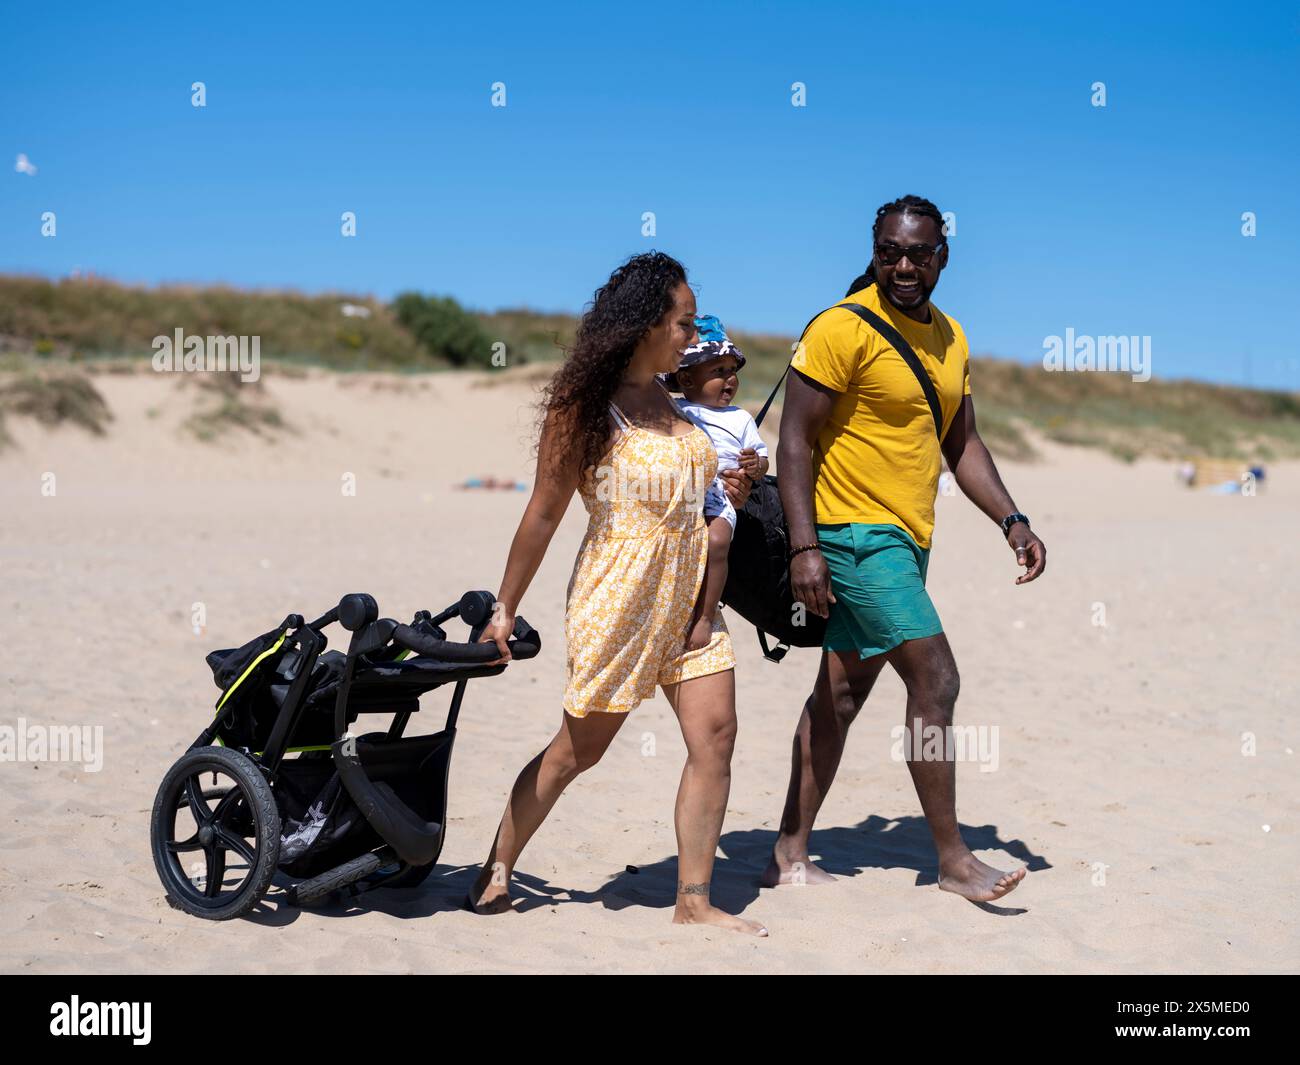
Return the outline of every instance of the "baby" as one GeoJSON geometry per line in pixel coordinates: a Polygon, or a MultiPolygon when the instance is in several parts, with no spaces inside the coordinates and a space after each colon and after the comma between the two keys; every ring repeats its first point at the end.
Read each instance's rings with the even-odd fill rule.
{"type": "MultiPolygon", "coordinates": [[[[696,318],[699,342],[685,351],[676,372],[669,376],[668,386],[684,394],[683,410],[710,435],[719,456],[718,470],[740,468],[755,482],[768,471],[767,449],[749,412],[730,404],[738,389],[738,373],[747,360],[727,337],[720,322],[713,315],[696,318]]],[[[712,624],[726,582],[728,553],[737,515],[718,476],[707,489],[702,510],[708,527],[709,549],[705,578],[687,636],[686,647],[690,651],[706,646],[711,638],[712,624]]]]}

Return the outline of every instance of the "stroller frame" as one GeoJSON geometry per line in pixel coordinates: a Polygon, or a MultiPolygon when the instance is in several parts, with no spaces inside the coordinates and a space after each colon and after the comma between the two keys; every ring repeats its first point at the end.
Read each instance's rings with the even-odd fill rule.
{"type": "MultiPolygon", "coordinates": [[[[171,905],[204,919],[225,920],[245,915],[260,903],[279,869],[296,880],[287,890],[288,903],[301,906],[343,890],[351,897],[377,887],[415,887],[430,874],[443,846],[449,764],[459,713],[468,681],[505,671],[495,642],[478,642],[493,615],[494,596],[474,590],[437,615],[420,610],[409,626],[379,616],[375,598],[361,593],[345,595],[336,607],[310,623],[292,613],[274,630],[236,650],[214,652],[208,657],[222,691],[214,718],[164,777],[153,806],[150,835],[155,865],[171,905]],[[444,728],[431,736],[403,735],[423,693],[450,683],[455,683],[444,728]],[[348,727],[363,713],[392,713],[388,730],[354,737],[348,727]],[[321,630],[337,622],[352,634],[346,654],[324,654],[329,642],[321,630]],[[456,616],[470,626],[469,642],[447,641],[440,624],[456,616]],[[228,853],[245,860],[249,871],[232,890],[225,887],[228,853]],[[205,791],[199,778],[211,772],[232,778],[233,787],[205,791]],[[195,833],[179,839],[177,820],[185,809],[194,818],[195,833]],[[203,877],[182,868],[183,855],[203,855],[203,877]],[[329,742],[293,744],[304,736],[329,742]],[[298,826],[285,837],[286,822],[298,826]]],[[[540,650],[540,635],[522,618],[517,618],[509,645],[512,660],[534,657],[540,650]]]]}

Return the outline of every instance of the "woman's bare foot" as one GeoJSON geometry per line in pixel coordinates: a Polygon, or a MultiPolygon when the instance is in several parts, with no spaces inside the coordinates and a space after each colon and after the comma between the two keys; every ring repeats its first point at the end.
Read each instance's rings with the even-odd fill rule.
{"type": "Polygon", "coordinates": [[[679,901],[672,922],[676,924],[687,924],[710,925],[759,937],[767,937],[769,933],[765,926],[727,913],[707,903],[684,905],[679,901]]]}
{"type": "Polygon", "coordinates": [[[948,863],[941,861],[938,885],[941,889],[955,893],[974,902],[987,902],[997,900],[1012,891],[1025,878],[1027,871],[1024,865],[1010,872],[999,870],[980,861],[968,851],[965,856],[948,863]]]}
{"type": "Polygon", "coordinates": [[[476,913],[482,915],[494,915],[513,911],[508,888],[508,879],[481,873],[466,899],[467,905],[476,913]]]}
{"type": "Polygon", "coordinates": [[[806,851],[796,854],[784,852],[779,843],[774,850],[771,858],[760,879],[761,886],[768,888],[788,885],[809,886],[825,884],[834,882],[836,878],[822,870],[809,858],[806,851]]]}

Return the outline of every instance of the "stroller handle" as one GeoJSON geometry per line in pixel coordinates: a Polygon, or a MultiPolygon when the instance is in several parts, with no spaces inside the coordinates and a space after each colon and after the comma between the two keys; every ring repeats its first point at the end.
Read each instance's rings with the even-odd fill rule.
{"type": "Polygon", "coordinates": [[[339,620],[339,609],[335,607],[320,617],[309,623],[307,627],[319,632],[319,630],[332,624],[339,620]]]}
{"type": "MultiPolygon", "coordinates": [[[[392,639],[399,644],[417,653],[445,661],[460,662],[489,662],[499,657],[500,653],[494,641],[463,643],[441,640],[418,631],[404,624],[398,624],[392,632],[392,639]]],[[[514,637],[507,645],[514,659],[524,659],[536,656],[540,650],[540,636],[523,618],[517,617],[513,633],[514,637]]]]}

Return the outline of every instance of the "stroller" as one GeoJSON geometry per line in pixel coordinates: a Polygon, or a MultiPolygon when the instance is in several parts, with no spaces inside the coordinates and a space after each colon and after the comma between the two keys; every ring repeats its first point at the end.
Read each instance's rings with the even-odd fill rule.
{"type": "MultiPolygon", "coordinates": [[[[151,843],[155,866],[172,905],[202,919],[225,920],[245,915],[262,900],[278,870],[294,881],[287,894],[289,904],[304,905],[343,891],[352,896],[376,887],[416,887],[431,873],[444,841],[448,772],[460,706],[468,680],[504,672],[495,643],[478,641],[490,620],[495,599],[486,591],[472,591],[436,616],[420,610],[409,626],[379,616],[375,598],[365,594],[345,595],[336,608],[309,624],[293,613],[277,627],[237,649],[214,651],[206,657],[220,692],[213,721],[165,775],[152,808],[151,843]],[[446,726],[435,735],[403,736],[424,692],[454,682],[446,726]],[[348,729],[361,714],[393,714],[388,730],[352,737],[348,729]],[[337,621],[352,634],[347,652],[328,651],[323,629],[337,621]],[[471,628],[468,643],[449,642],[441,624],[457,616],[471,628]]],[[[509,643],[513,659],[531,658],[540,651],[540,635],[519,616],[509,643]]]]}

